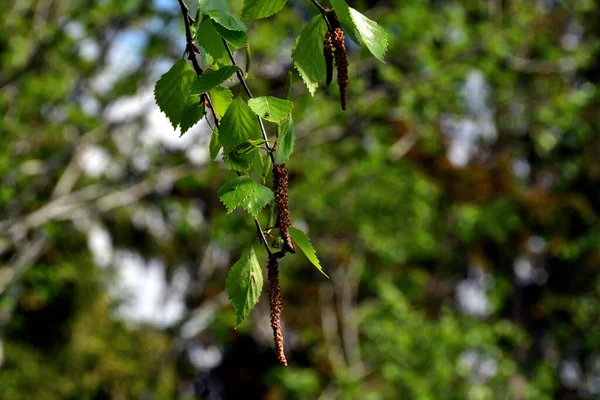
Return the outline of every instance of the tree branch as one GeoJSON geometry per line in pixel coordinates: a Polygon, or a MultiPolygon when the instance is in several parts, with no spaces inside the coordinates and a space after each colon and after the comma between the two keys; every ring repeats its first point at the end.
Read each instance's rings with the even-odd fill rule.
{"type": "MultiPolygon", "coordinates": [[[[191,34],[190,23],[193,23],[194,19],[189,15],[189,9],[183,0],[178,0],[184,20],[186,33],[186,50],[189,54],[188,57],[192,64],[195,71],[198,76],[202,75],[203,71],[198,64],[194,50],[194,45],[191,34]]],[[[269,256],[271,256],[272,252],[269,246],[260,223],[257,218],[254,218],[257,233],[261,242],[264,246],[269,256]]],[[[213,116],[214,122],[217,128],[219,127],[219,120],[216,113],[211,99],[209,93],[203,93],[200,99],[204,99],[213,116]]],[[[240,71],[238,69],[237,73],[243,85],[246,92],[251,99],[252,97],[250,91],[246,84],[240,71]]],[[[236,65],[231,50],[225,40],[223,38],[223,41],[233,64],[236,65]]],[[[264,140],[268,140],[264,126],[259,116],[258,118],[264,140]]],[[[265,142],[269,155],[274,164],[274,157],[270,148],[267,142],[265,142]]],[[[237,170],[236,172],[240,177],[240,174],[237,170]]]]}

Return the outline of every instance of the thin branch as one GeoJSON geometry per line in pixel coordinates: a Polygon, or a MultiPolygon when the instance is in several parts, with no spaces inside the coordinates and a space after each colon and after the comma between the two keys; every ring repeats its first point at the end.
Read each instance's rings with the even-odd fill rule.
{"type": "Polygon", "coordinates": [[[209,109],[211,110],[216,128],[219,128],[220,124],[211,99],[210,95],[207,93],[205,93],[205,99],[209,109]]]}
{"type": "Polygon", "coordinates": [[[188,58],[192,63],[194,69],[197,75],[202,75],[203,71],[198,62],[196,57],[191,33],[190,24],[193,20],[189,14],[189,10],[187,6],[183,0],[178,0],[182,13],[184,17],[186,36],[186,51],[189,53],[188,58]]]}
{"type": "Polygon", "coordinates": [[[320,10],[318,11],[325,12],[325,8],[321,5],[315,0],[311,0],[314,5],[320,10]]]}
{"type": "Polygon", "coordinates": [[[36,261],[44,252],[47,248],[49,243],[48,239],[43,235],[37,236],[37,238],[23,246],[16,256],[14,262],[1,268],[2,273],[0,275],[0,295],[3,294],[8,287],[22,276],[36,261]]]}
{"type": "Polygon", "coordinates": [[[321,14],[324,20],[328,27],[329,32],[333,31],[332,27],[327,16],[327,10],[320,4],[315,0],[311,0],[313,4],[317,7],[321,14]]]}

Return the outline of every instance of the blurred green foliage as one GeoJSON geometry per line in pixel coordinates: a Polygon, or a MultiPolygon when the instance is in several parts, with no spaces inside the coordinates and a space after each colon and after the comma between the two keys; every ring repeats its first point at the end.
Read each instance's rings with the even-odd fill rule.
{"type": "MultiPolygon", "coordinates": [[[[349,110],[340,112],[337,87],[319,88],[312,98],[296,73],[292,90],[296,143],[289,161],[292,222],[308,233],[331,280],[326,280],[301,254],[282,260],[283,314],[289,369],[275,366],[264,295],[250,319],[235,331],[232,306],[222,299],[227,271],[254,235],[253,221],[242,211],[227,215],[216,191],[233,176],[217,163],[191,162],[190,148],[208,154],[208,133],[184,147],[148,138],[157,119],[149,119],[147,109],[126,113],[131,96],[148,89],[183,53],[185,33],[176,1],[9,1],[0,17],[0,277],[1,399],[255,399],[580,399],[600,396],[600,223],[600,93],[600,7],[593,1],[443,1],[354,1],[351,5],[386,28],[391,43],[383,65],[356,47],[350,47],[349,110]],[[169,282],[180,268],[188,270],[183,317],[167,327],[122,320],[117,310],[127,299],[113,296],[122,266],[116,256],[102,269],[90,247],[90,230],[97,225],[109,233],[113,249],[137,252],[143,261],[161,260],[169,282]],[[199,366],[190,354],[197,345],[219,349],[219,365],[199,366]],[[96,174],[86,172],[85,148],[101,149],[110,161],[96,174]],[[163,220],[165,229],[151,223],[163,220]]],[[[249,23],[249,40],[253,62],[248,81],[255,95],[283,96],[294,38],[317,11],[309,1],[291,1],[274,17],[249,23]]],[[[230,10],[240,16],[241,3],[231,1],[230,10]]]]}

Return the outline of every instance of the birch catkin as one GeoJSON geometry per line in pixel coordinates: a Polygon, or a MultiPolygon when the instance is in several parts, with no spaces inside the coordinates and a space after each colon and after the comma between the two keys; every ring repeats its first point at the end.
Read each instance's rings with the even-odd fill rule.
{"type": "Polygon", "coordinates": [[[326,84],[329,86],[332,80],[333,70],[333,45],[331,32],[327,31],[325,35],[324,44],[324,55],[326,63],[326,84]]]}
{"type": "Polygon", "coordinates": [[[284,351],[284,341],[281,328],[281,323],[282,301],[279,282],[279,277],[278,262],[276,256],[270,256],[267,268],[269,283],[270,283],[269,290],[270,316],[271,326],[273,330],[273,334],[277,358],[280,364],[287,367],[287,360],[284,351]]]}
{"type": "Polygon", "coordinates": [[[292,241],[289,231],[289,229],[291,222],[288,200],[288,172],[285,164],[275,164],[273,167],[273,176],[274,180],[273,187],[275,195],[275,203],[277,207],[277,224],[279,228],[280,236],[283,240],[286,250],[292,253],[295,253],[295,246],[292,241]]]}
{"type": "Polygon", "coordinates": [[[333,48],[335,49],[334,53],[335,57],[335,63],[337,71],[337,78],[340,90],[341,104],[343,110],[346,110],[347,104],[347,91],[349,82],[348,69],[348,63],[345,42],[344,33],[341,28],[335,28],[333,35],[332,42],[333,48]]]}

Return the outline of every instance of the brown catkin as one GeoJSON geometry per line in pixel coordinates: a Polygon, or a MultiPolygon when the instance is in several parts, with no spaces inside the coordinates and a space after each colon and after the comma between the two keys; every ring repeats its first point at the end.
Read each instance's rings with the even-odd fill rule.
{"type": "Polygon", "coordinates": [[[270,317],[277,357],[280,364],[287,367],[287,362],[284,351],[284,342],[281,327],[281,323],[282,301],[279,282],[279,277],[278,262],[276,256],[270,256],[267,268],[270,286],[269,287],[270,317]]]}
{"type": "Polygon", "coordinates": [[[334,51],[335,59],[335,63],[337,71],[337,78],[340,90],[341,102],[342,109],[346,111],[347,101],[347,91],[349,82],[348,69],[348,63],[345,42],[344,33],[341,28],[335,28],[333,35],[332,42],[335,52],[334,51]]]}
{"type": "Polygon", "coordinates": [[[326,84],[329,86],[332,80],[333,70],[333,45],[331,32],[327,31],[325,35],[324,44],[324,54],[326,65],[326,84]]]}
{"type": "Polygon", "coordinates": [[[275,164],[273,167],[273,178],[274,182],[273,187],[275,195],[275,203],[277,207],[277,224],[279,228],[280,237],[283,239],[284,245],[286,250],[292,253],[295,253],[295,246],[292,241],[289,231],[291,221],[288,200],[288,172],[285,164],[275,164]]]}

